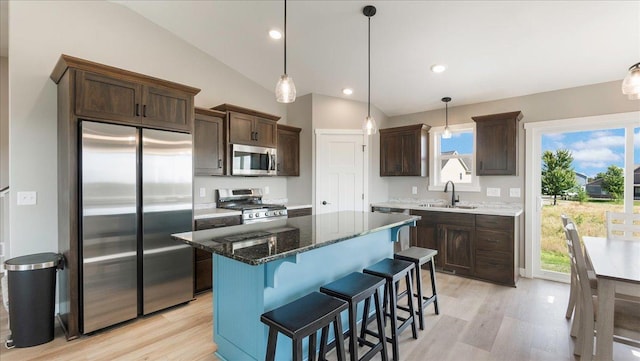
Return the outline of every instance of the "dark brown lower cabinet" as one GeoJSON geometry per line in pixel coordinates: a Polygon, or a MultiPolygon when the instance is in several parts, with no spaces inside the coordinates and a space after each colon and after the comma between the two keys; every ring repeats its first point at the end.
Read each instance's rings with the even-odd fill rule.
{"type": "MultiPolygon", "coordinates": [[[[198,249],[195,250],[194,271],[194,293],[199,293],[211,289],[212,285],[212,256],[210,252],[209,252],[198,249]]],[[[200,230],[223,227],[241,224],[242,220],[241,216],[227,216],[225,217],[220,217],[195,220],[195,229],[200,230]]]]}
{"type": "Polygon", "coordinates": [[[423,217],[411,231],[411,245],[439,250],[435,259],[437,269],[448,272],[501,284],[515,286],[519,275],[519,255],[517,251],[520,239],[520,217],[466,214],[445,212],[412,210],[411,214],[423,217]]]}

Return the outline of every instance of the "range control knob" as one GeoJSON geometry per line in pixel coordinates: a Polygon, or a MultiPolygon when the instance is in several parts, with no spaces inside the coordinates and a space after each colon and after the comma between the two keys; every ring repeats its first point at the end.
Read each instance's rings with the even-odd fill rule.
{"type": "Polygon", "coordinates": [[[253,214],[251,212],[248,216],[249,218],[253,218],[253,214]]]}

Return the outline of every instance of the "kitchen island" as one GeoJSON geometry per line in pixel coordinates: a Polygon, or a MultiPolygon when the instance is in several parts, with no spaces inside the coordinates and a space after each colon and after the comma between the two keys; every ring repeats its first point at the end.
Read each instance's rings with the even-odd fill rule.
{"type": "MultiPolygon", "coordinates": [[[[421,217],[406,215],[347,211],[315,215],[214,229],[174,234],[174,239],[213,253],[213,292],[214,342],[218,345],[217,356],[224,360],[262,360],[265,356],[268,332],[267,327],[260,322],[260,314],[285,304],[351,272],[358,271],[384,258],[393,257],[393,244],[401,227],[414,224],[421,217]]],[[[291,341],[279,334],[276,359],[285,360],[291,357],[291,341]]]]}

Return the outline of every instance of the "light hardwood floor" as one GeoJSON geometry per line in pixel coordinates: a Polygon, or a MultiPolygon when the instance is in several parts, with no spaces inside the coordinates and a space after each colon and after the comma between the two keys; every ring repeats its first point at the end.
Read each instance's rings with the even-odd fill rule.
{"type": "MultiPolygon", "coordinates": [[[[580,360],[573,356],[573,339],[569,336],[570,324],[564,317],[569,290],[568,284],[541,280],[521,279],[517,288],[504,287],[441,273],[437,273],[439,292],[440,315],[436,316],[432,307],[427,308],[424,331],[420,331],[418,340],[412,339],[409,329],[401,335],[400,350],[402,360],[412,361],[443,360],[508,360],[512,361],[539,360],[580,360]]],[[[212,340],[212,293],[204,293],[189,304],[168,310],[68,342],[58,328],[54,341],[30,348],[6,350],[3,345],[0,350],[1,361],[24,360],[217,360],[214,354],[216,347],[212,340]]],[[[640,361],[640,350],[615,343],[614,356],[616,360],[640,361]]],[[[3,308],[0,312],[0,339],[4,342],[7,336],[7,315],[3,308]]]]}

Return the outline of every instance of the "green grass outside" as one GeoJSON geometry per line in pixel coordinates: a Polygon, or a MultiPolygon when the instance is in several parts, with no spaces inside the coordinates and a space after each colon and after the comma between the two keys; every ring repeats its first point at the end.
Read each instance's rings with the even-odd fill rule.
{"type": "MultiPolygon", "coordinates": [[[[557,206],[549,205],[543,205],[541,227],[541,268],[544,270],[569,273],[570,267],[560,215],[565,214],[573,219],[576,223],[581,236],[597,236],[602,237],[606,235],[605,220],[605,211],[614,211],[619,212],[623,211],[623,205],[619,202],[598,199],[597,200],[581,203],[573,201],[558,200],[557,206]]],[[[634,212],[640,212],[640,201],[634,201],[634,212]]]]}

